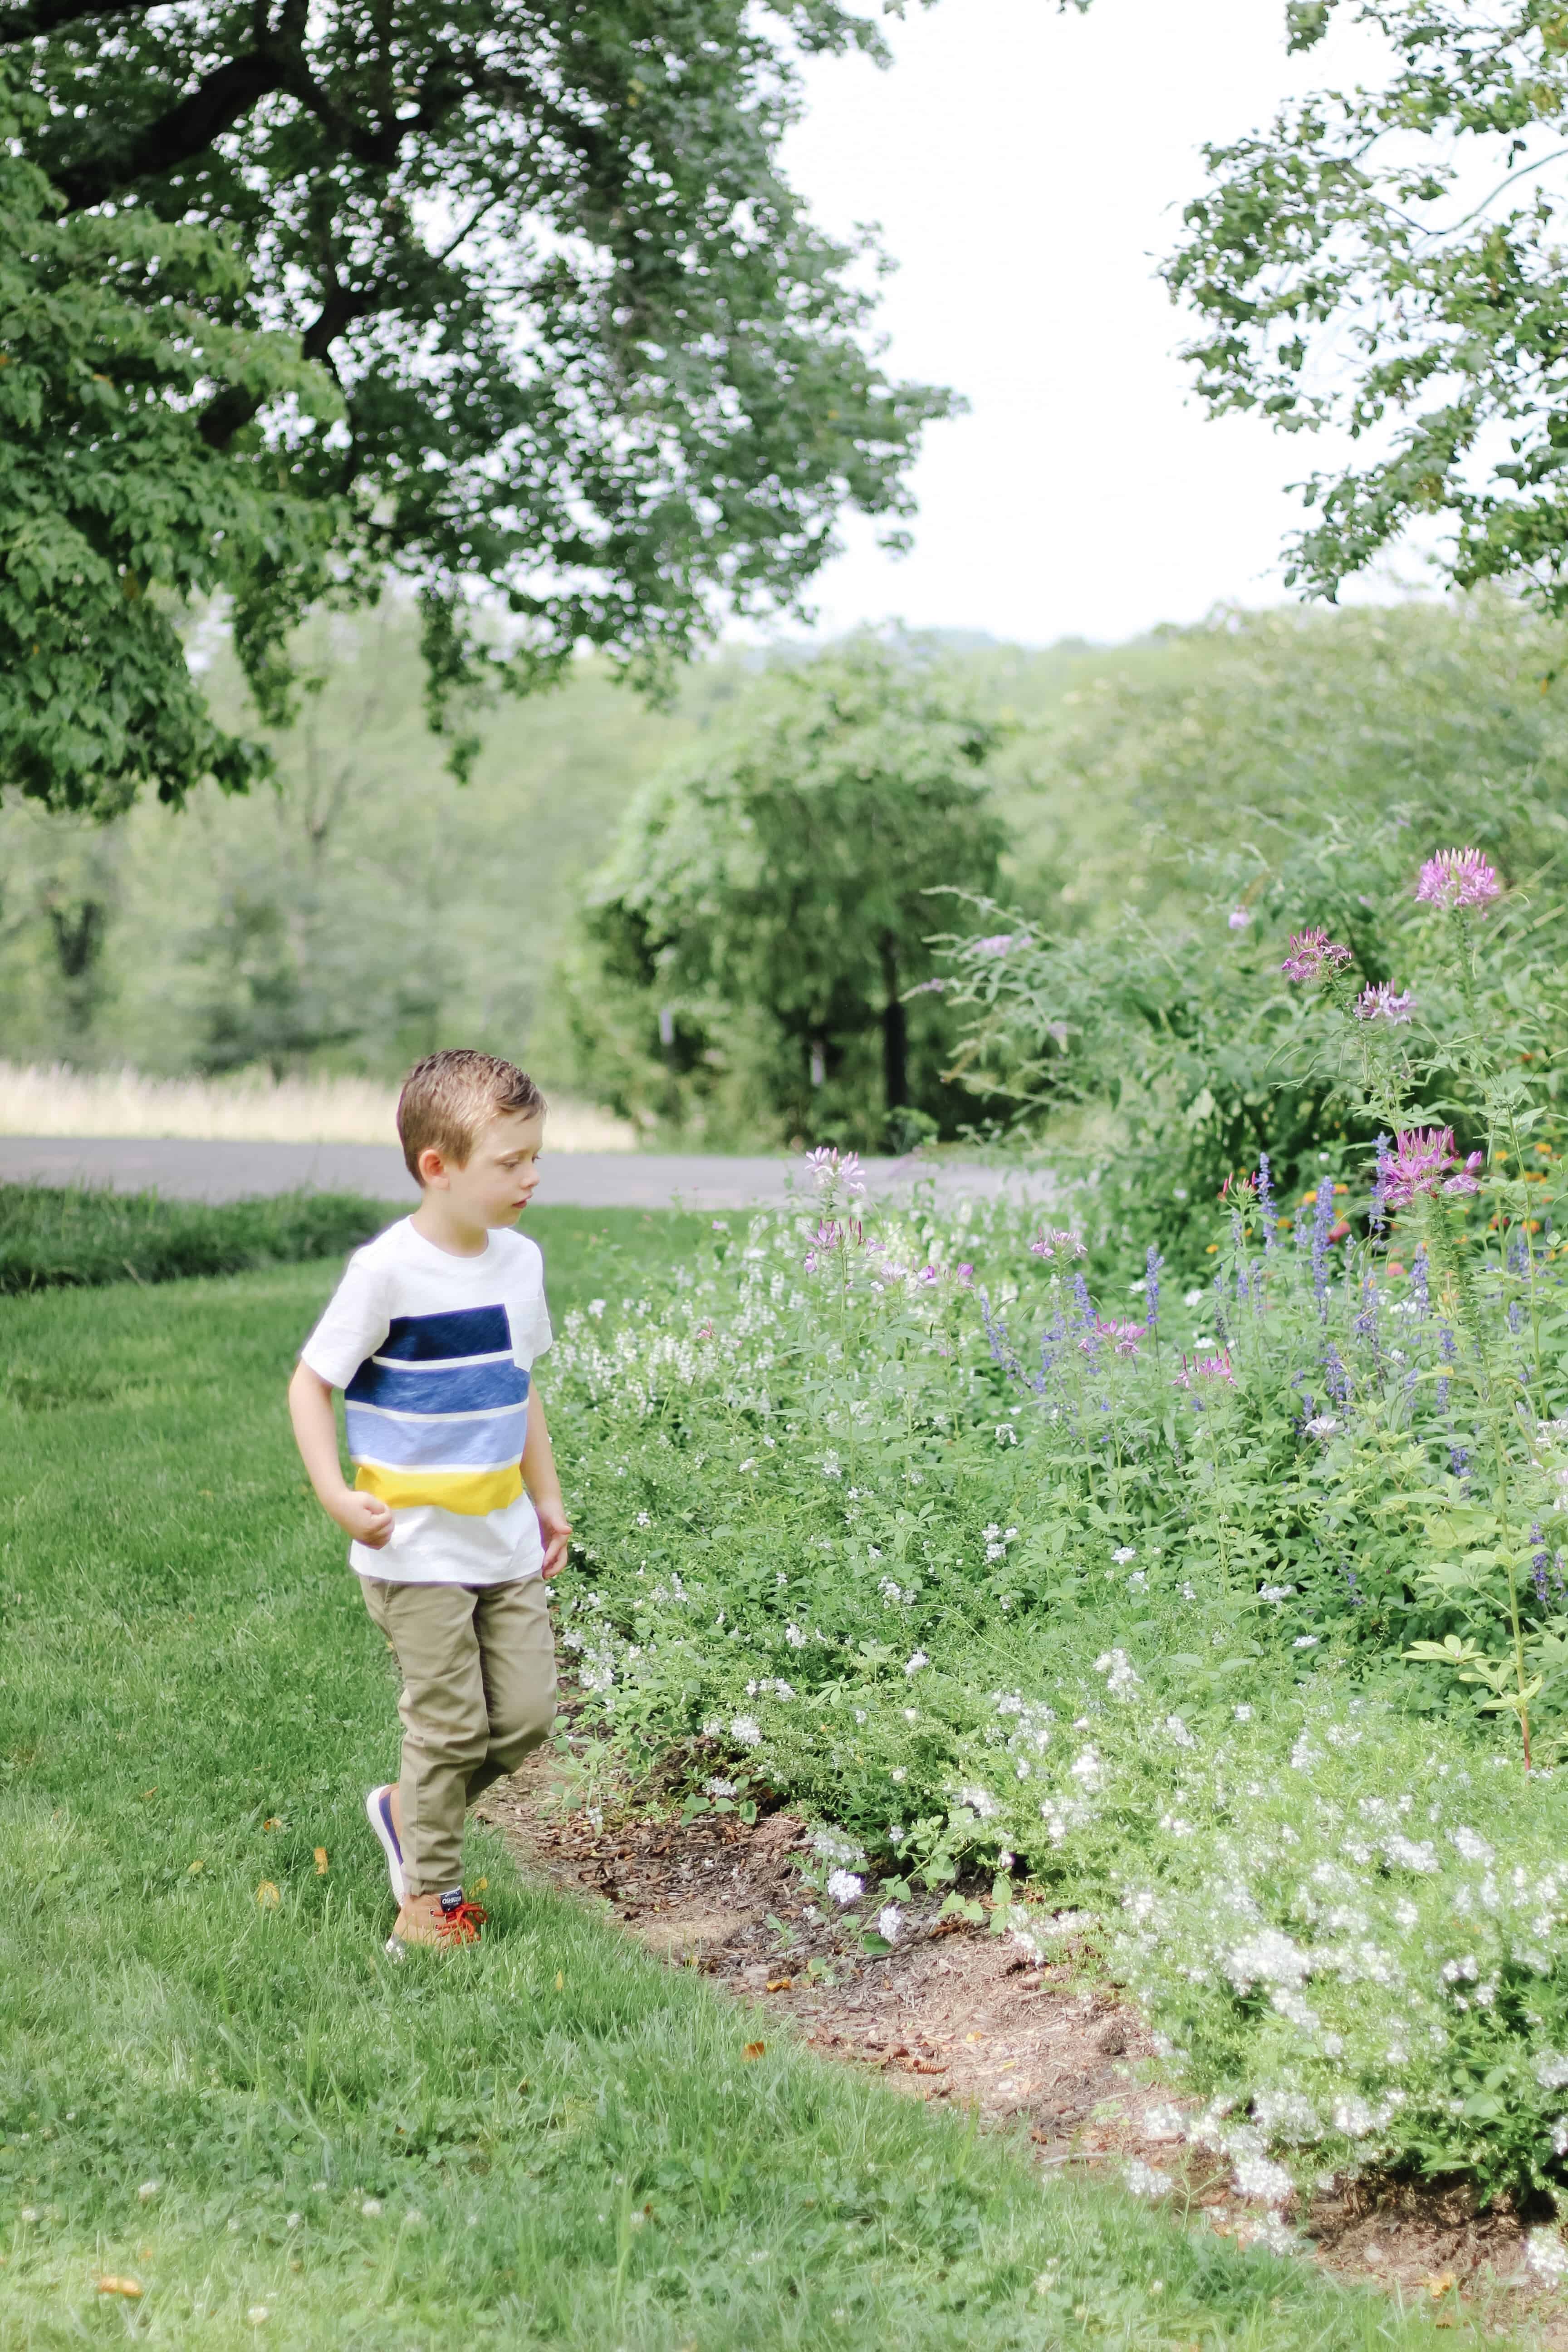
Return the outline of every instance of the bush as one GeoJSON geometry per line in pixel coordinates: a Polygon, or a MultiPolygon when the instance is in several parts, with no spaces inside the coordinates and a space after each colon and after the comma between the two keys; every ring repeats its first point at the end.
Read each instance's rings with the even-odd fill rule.
{"type": "Polygon", "coordinates": [[[222,1275],[341,1255],[372,1237],[390,1221],[389,1204],[352,1195],[306,1192],[219,1204],[166,1200],[154,1193],[120,1194],[105,1190],[0,1184],[0,1295],[61,1286],[95,1286],[124,1280],[159,1282],[194,1276],[222,1275]]]}
{"type": "Polygon", "coordinates": [[[1084,1202],[1089,1234],[1125,1248],[1134,1232],[1188,1259],[1206,1243],[1208,1209],[1225,1181],[1268,1157],[1281,1195],[1316,1184],[1325,1161],[1370,1150],[1390,1111],[1367,1093],[1352,1023],[1326,1054],[1321,1027],[1283,972],[1291,934],[1317,926],[1348,945],[1362,984],[1412,988],[1420,1009],[1425,1098],[1431,1114],[1474,1136],[1487,1128],[1487,1093],[1463,1039],[1472,1025],[1531,1080],[1540,1113],[1553,1112],[1563,1089],[1554,1045],[1568,1022],[1568,989],[1553,940],[1560,893],[1528,867],[1491,919],[1488,958],[1463,982],[1448,935],[1411,896],[1411,873],[1432,835],[1427,819],[1402,808],[1376,820],[1324,818],[1309,827],[1258,827],[1259,846],[1205,853],[1191,861],[1207,893],[1203,919],[1155,932],[1131,910],[1105,936],[1055,937],[988,900],[974,908],[968,936],[948,935],[943,999],[962,1030],[956,1066],[980,1098],[1009,1104],[1016,1132],[1037,1139],[1061,1112],[1109,1114],[1116,1142],[1079,1151],[1058,1148],[1052,1157],[1093,1175],[1094,1198],[1084,1202]]]}

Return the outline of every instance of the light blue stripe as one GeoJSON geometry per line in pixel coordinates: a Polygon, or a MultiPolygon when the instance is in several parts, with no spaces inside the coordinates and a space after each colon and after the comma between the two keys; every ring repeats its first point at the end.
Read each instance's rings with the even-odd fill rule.
{"type": "Polygon", "coordinates": [[[527,1406],[523,1405],[459,1422],[441,1422],[424,1417],[403,1418],[363,1410],[350,1402],[346,1407],[349,1450],[353,1459],[401,1468],[495,1467],[520,1461],[526,1439],[527,1406]]]}

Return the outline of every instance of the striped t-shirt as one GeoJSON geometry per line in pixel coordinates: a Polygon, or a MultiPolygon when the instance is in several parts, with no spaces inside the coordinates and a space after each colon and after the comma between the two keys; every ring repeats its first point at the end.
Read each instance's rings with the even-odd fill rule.
{"type": "Polygon", "coordinates": [[[307,1366],[344,1393],[349,1451],[357,1467],[354,1485],[384,1500],[395,1513],[394,1536],[383,1549],[352,1544],[349,1559],[359,1572],[389,1580],[485,1584],[517,1580],[537,1573],[543,1559],[537,1517],[523,1488],[520,1465],[526,1438],[531,1365],[552,1342],[540,1250],[533,1241],[507,1229],[493,1230],[482,1255],[456,1256],[428,1241],[405,1218],[353,1255],[328,1308],[300,1352],[307,1366]]]}

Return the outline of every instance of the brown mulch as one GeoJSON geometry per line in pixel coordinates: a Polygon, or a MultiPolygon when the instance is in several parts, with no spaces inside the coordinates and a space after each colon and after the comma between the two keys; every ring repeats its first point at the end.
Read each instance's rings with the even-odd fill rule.
{"type": "MultiPolygon", "coordinates": [[[[1093,1974],[1089,1954],[1044,1910],[1031,1915],[1049,1957],[1041,1963],[986,1928],[940,1917],[940,1897],[911,1900],[892,1951],[874,1958],[802,1881],[797,1864],[810,1853],[805,1823],[783,1811],[744,1825],[737,1816],[574,1811],[548,1752],[486,1793],[478,1815],[499,1828],[522,1866],[605,1906],[651,1949],[764,2005],[805,2042],[837,2060],[874,2071],[914,2095],[976,2109],[984,2123],[1026,2131],[1037,2159],[1051,2169],[1120,2168],[1137,2158],[1177,2178],[1170,2207],[1207,2215],[1212,2227],[1246,2243],[1258,2231],[1263,2210],[1231,2193],[1228,2164],[1160,2135],[1157,2108],[1194,2109],[1191,2093],[1162,2083],[1152,2039],[1136,2012],[1093,1974]]],[[[1521,2221],[1504,2208],[1479,2214],[1466,2189],[1363,2179],[1323,2192],[1292,2217],[1305,2252],[1328,2271],[1438,2305],[1438,2324],[1461,2305],[1465,2319],[1511,2331],[1528,2322],[1532,2341],[1568,2352],[1568,2310],[1524,2268],[1521,2221]]]]}

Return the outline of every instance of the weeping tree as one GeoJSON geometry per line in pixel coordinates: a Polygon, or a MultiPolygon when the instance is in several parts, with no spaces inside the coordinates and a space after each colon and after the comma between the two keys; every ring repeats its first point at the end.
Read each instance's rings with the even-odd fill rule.
{"type": "Polygon", "coordinates": [[[597,1083],[628,1113],[684,1117],[712,1102],[732,1124],[898,1149],[975,1116],[975,1098],[944,1076],[950,1043],[931,939],[952,921],[944,886],[984,894],[994,888],[1008,834],[991,800],[986,764],[1004,733],[923,649],[866,640],[774,675],[748,698],[731,740],[655,778],[629,810],[613,859],[591,887],[586,924],[598,962],[578,1002],[578,1038],[597,1083]]]}
{"type": "Polygon", "coordinates": [[[4,420],[21,443],[0,482],[4,647],[33,664],[27,694],[0,701],[0,779],[63,807],[119,808],[145,779],[176,800],[204,773],[242,785],[258,755],[214,731],[173,661],[165,593],[223,587],[234,599],[237,645],[266,717],[289,713],[288,635],[312,600],[372,600],[391,572],[413,583],[421,605],[431,715],[461,770],[475,746],[462,712],[487,691],[547,684],[586,642],[653,685],[728,614],[797,609],[847,507],[883,518],[896,540],[920,427],[951,405],[944,394],[888,381],[867,349],[866,247],[824,237],[779,172],[778,149],[799,102],[794,60],[803,51],[885,52],[872,22],[823,0],[0,0],[0,68],[11,95],[0,165],[0,354],[23,338],[28,383],[4,420]],[[97,691],[121,712],[113,726],[51,729],[40,715],[63,680],[79,712],[97,691]],[[71,481],[84,454],[96,480],[85,498],[71,481]],[[161,661],[170,716],[146,688],[161,661]]]}

